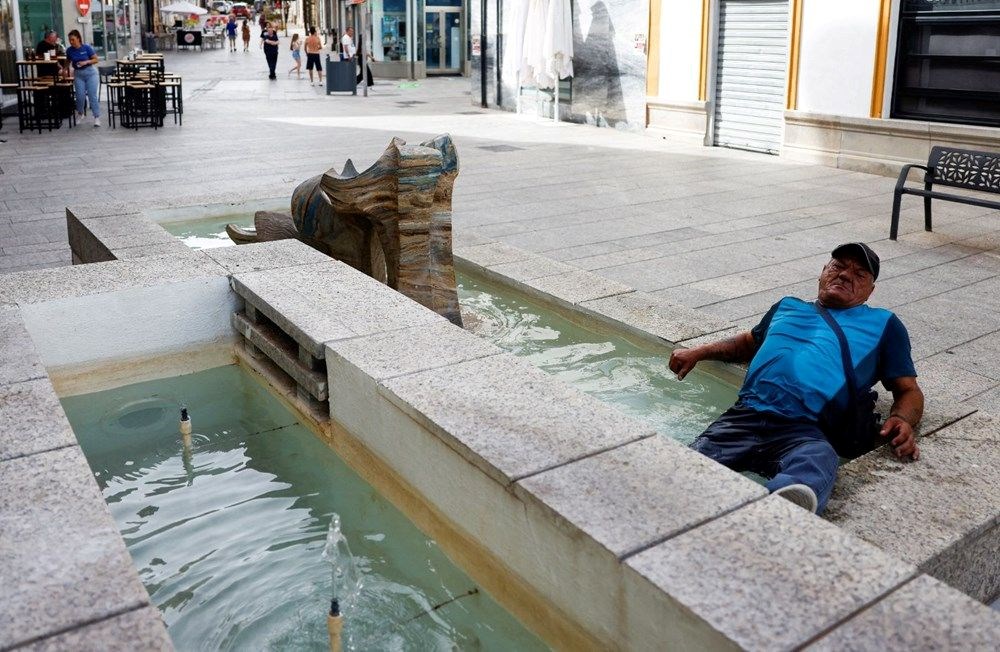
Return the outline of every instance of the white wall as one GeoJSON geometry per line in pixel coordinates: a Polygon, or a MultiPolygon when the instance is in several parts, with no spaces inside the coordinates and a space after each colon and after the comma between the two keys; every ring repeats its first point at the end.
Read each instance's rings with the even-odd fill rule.
{"type": "Polygon", "coordinates": [[[701,22],[702,0],[662,0],[660,26],[660,42],[659,97],[664,100],[685,101],[697,101],[699,92],[698,88],[701,48],[701,22]]]}
{"type": "Polygon", "coordinates": [[[214,345],[227,345],[235,338],[229,316],[237,307],[237,297],[231,291],[226,277],[220,276],[151,287],[141,287],[103,294],[80,296],[21,306],[22,317],[42,362],[50,373],[69,375],[77,369],[89,369],[162,356],[214,345]]]}
{"type": "Polygon", "coordinates": [[[803,5],[798,94],[798,110],[811,112],[859,117],[869,117],[879,5],[878,0],[804,0],[803,5]]]}

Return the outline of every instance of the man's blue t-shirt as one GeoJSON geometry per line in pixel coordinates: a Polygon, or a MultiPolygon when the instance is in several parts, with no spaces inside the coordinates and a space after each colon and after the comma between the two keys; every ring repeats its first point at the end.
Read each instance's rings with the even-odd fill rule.
{"type": "MultiPolygon", "coordinates": [[[[786,296],[771,307],[759,324],[751,332],[758,349],[750,364],[739,398],[743,405],[761,412],[775,413],[792,419],[819,422],[826,409],[847,409],[848,391],[838,339],[812,303],[786,296]]],[[[888,310],[859,305],[848,309],[828,309],[847,338],[859,390],[872,387],[876,382],[916,376],[911,356],[909,336],[901,321],[888,310]]]]}
{"type": "Polygon", "coordinates": [[[235,38],[237,30],[237,25],[235,21],[231,21],[226,24],[227,37],[231,38],[235,38]]]}

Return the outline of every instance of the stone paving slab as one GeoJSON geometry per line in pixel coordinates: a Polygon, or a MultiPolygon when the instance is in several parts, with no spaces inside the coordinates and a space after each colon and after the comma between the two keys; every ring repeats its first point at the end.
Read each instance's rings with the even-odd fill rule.
{"type": "Polygon", "coordinates": [[[633,288],[623,283],[608,280],[598,275],[581,270],[533,279],[529,285],[534,289],[569,304],[579,304],[584,302],[632,292],[633,288]]]}
{"type": "Polygon", "coordinates": [[[0,495],[5,496],[0,508],[0,530],[5,541],[0,556],[0,575],[17,581],[7,581],[0,595],[0,647],[5,648],[147,605],[149,600],[79,446],[70,447],[0,462],[0,495]]]}
{"type": "Polygon", "coordinates": [[[565,521],[599,542],[620,559],[739,507],[768,494],[763,487],[664,436],[654,436],[520,480],[515,486],[516,493],[527,501],[534,501],[559,521],[565,521]]]}
{"type": "Polygon", "coordinates": [[[525,362],[509,356],[493,356],[386,380],[381,390],[389,400],[498,482],[506,486],[517,480],[593,454],[653,435],[650,427],[571,387],[525,362]]]}
{"type": "Polygon", "coordinates": [[[285,267],[326,262],[330,260],[325,254],[297,240],[281,240],[269,242],[201,250],[204,254],[219,264],[230,273],[234,274],[285,267]]]}
{"type": "Polygon", "coordinates": [[[20,311],[15,305],[0,305],[0,351],[4,352],[0,358],[0,386],[45,377],[47,373],[38,356],[32,339],[24,327],[20,311]]]}
{"type": "Polygon", "coordinates": [[[947,426],[920,442],[921,456],[919,462],[901,462],[884,449],[863,457],[841,468],[825,517],[831,522],[881,547],[897,558],[904,560],[984,601],[1000,591],[1000,530],[997,526],[1000,512],[1000,426],[993,416],[977,414],[947,426]]]}
{"type": "Polygon", "coordinates": [[[322,359],[325,355],[324,342],[443,321],[443,317],[343,263],[328,259],[321,263],[234,274],[231,279],[234,290],[316,357],[322,359]]]}
{"type": "Polygon", "coordinates": [[[149,287],[166,283],[177,282],[199,278],[225,276],[225,270],[210,259],[194,250],[185,255],[154,256],[138,259],[65,267],[49,270],[19,272],[0,276],[0,303],[11,303],[30,304],[77,296],[101,294],[134,287],[149,287]]]}
{"type": "Polygon", "coordinates": [[[157,607],[150,606],[138,609],[35,642],[17,649],[29,652],[96,651],[105,652],[132,652],[136,650],[142,650],[146,652],[171,652],[174,648],[157,607]]]}
{"type": "Polygon", "coordinates": [[[383,381],[395,377],[448,366],[474,359],[497,355],[503,352],[499,347],[448,322],[435,322],[414,327],[332,342],[327,345],[327,357],[332,354],[349,362],[377,381],[383,381]]]}
{"type": "Polygon", "coordinates": [[[751,503],[731,513],[627,559],[625,563],[741,648],[749,650],[789,649],[806,643],[916,575],[916,568],[895,560],[884,552],[779,497],[772,496],[751,503]]]}
{"type": "Polygon", "coordinates": [[[715,319],[704,313],[664,301],[658,297],[640,292],[632,292],[582,302],[578,304],[581,309],[664,339],[668,342],[675,343],[712,333],[726,330],[729,326],[728,322],[715,319]]]}
{"type": "Polygon", "coordinates": [[[0,385],[0,461],[60,448],[76,444],[76,439],[48,378],[16,383],[11,385],[0,385]]]}
{"type": "Polygon", "coordinates": [[[881,650],[888,652],[907,652],[915,650],[994,650],[1000,647],[1000,617],[986,607],[944,584],[925,575],[921,575],[838,627],[805,649],[812,651],[881,650]]]}

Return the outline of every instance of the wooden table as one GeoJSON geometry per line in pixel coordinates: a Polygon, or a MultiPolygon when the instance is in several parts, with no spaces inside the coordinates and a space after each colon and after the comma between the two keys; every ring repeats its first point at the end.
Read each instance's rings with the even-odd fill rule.
{"type": "Polygon", "coordinates": [[[18,80],[23,80],[44,77],[58,78],[61,73],[60,71],[66,68],[67,62],[66,57],[58,57],[49,61],[41,60],[20,60],[16,62],[18,75],[18,80]]]}

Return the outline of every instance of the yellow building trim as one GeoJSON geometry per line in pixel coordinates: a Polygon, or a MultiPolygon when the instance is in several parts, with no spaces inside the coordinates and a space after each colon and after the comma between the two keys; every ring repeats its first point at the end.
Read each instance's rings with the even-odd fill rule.
{"type": "Polygon", "coordinates": [[[699,76],[699,92],[698,99],[702,101],[707,100],[708,94],[708,73],[709,51],[709,31],[711,11],[711,0],[702,0],[701,33],[701,46],[699,76]]]}
{"type": "Polygon", "coordinates": [[[889,33],[890,29],[892,0],[880,0],[880,4],[876,38],[872,87],[870,114],[870,118],[881,118],[883,110],[885,78],[887,60],[889,33]]]}
{"type": "Polygon", "coordinates": [[[661,0],[650,0],[647,51],[646,84],[646,96],[657,96],[659,92],[660,64],[660,35],[661,13],[661,0]]]}
{"type": "Polygon", "coordinates": [[[790,18],[791,30],[789,52],[789,63],[786,96],[786,109],[793,110],[797,108],[797,97],[799,74],[799,60],[801,37],[802,7],[802,0],[791,0],[790,10],[791,14],[790,18]]]}

